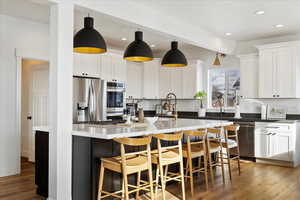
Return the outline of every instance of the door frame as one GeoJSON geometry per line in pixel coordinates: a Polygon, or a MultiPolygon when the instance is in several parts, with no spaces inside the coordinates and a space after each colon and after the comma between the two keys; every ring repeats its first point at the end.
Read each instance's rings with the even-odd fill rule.
{"type": "MultiPolygon", "coordinates": [[[[30,59],[50,62],[49,56],[39,53],[42,51],[34,51],[31,49],[15,49],[16,63],[16,116],[17,116],[16,120],[17,130],[18,139],[17,143],[19,144],[18,155],[18,159],[22,158],[21,157],[21,136],[22,138],[21,131],[21,126],[22,102],[22,60],[25,59],[30,59]]],[[[20,173],[21,169],[19,166],[18,173],[20,173]]],[[[21,166],[21,162],[20,160],[20,164],[21,166]]]]}

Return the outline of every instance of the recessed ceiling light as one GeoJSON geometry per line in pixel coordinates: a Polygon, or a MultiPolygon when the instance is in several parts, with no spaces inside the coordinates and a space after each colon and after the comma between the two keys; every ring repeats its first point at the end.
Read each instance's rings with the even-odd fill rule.
{"type": "Polygon", "coordinates": [[[261,10],[259,10],[254,13],[257,15],[261,15],[265,14],[265,11],[261,10]]]}
{"type": "Polygon", "coordinates": [[[233,34],[229,32],[228,32],[224,34],[227,36],[231,36],[233,34]]]}
{"type": "Polygon", "coordinates": [[[282,24],[278,24],[274,26],[276,27],[274,28],[281,28],[285,26],[282,24]]]}
{"type": "Polygon", "coordinates": [[[149,45],[152,47],[155,47],[155,45],[153,44],[149,45]]]}
{"type": "Polygon", "coordinates": [[[122,41],[126,41],[128,39],[126,38],[121,38],[122,41]]]}

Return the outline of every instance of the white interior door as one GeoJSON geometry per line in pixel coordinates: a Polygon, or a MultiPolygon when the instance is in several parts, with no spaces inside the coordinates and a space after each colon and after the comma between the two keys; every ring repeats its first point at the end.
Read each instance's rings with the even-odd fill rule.
{"type": "Polygon", "coordinates": [[[28,116],[30,116],[32,120],[28,120],[28,124],[29,132],[28,137],[29,151],[29,161],[35,161],[35,135],[33,131],[33,127],[44,126],[48,126],[48,115],[49,81],[49,73],[48,62],[47,64],[43,64],[32,67],[32,69],[30,72],[31,76],[29,92],[29,111],[28,116]]]}

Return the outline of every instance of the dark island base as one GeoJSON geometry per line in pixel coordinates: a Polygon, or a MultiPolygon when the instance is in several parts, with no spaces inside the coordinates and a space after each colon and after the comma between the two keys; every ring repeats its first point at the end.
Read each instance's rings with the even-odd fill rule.
{"type": "MultiPolygon", "coordinates": [[[[73,150],[72,171],[72,175],[73,179],[72,184],[72,200],[80,200],[84,199],[89,200],[96,200],[98,191],[99,170],[101,162],[100,159],[107,157],[120,156],[120,145],[112,140],[107,140],[84,137],[77,136],[73,136],[73,150]]],[[[121,189],[122,178],[120,174],[112,172],[105,170],[104,185],[105,190],[116,191],[121,189]]],[[[130,175],[129,178],[129,183],[135,185],[136,183],[136,175],[130,175]]],[[[178,165],[172,165],[168,170],[178,172],[178,165]]],[[[156,150],[156,141],[154,138],[152,141],[151,148],[156,150]]],[[[162,145],[167,146],[173,145],[175,143],[166,142],[162,145]]],[[[127,150],[129,151],[143,150],[131,147],[127,150]]],[[[147,180],[147,172],[142,175],[143,180],[147,180]]],[[[155,177],[155,169],[153,166],[153,177],[155,177]]],[[[195,140],[200,138],[194,138],[195,140]]]]}

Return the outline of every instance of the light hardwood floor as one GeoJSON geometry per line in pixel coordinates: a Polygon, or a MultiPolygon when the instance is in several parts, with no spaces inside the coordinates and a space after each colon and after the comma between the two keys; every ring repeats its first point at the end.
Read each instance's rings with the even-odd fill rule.
{"type": "MultiPolygon", "coordinates": [[[[233,167],[233,180],[231,184],[227,172],[226,175],[226,183],[223,187],[220,171],[217,171],[216,183],[215,187],[210,187],[208,192],[205,192],[205,185],[202,177],[195,177],[195,199],[198,200],[264,200],[300,200],[300,167],[294,169],[282,167],[266,165],[242,161],[242,172],[241,176],[238,176],[237,168],[233,167]]],[[[0,178],[0,200],[44,200],[35,194],[34,173],[34,165],[23,160],[22,165],[22,171],[21,175],[2,178],[0,178]]],[[[167,195],[173,200],[178,199],[173,196],[177,196],[179,200],[181,195],[180,185],[176,184],[168,186],[167,189],[172,195],[167,195]]],[[[189,195],[189,191],[187,188],[187,199],[192,199],[189,195]]]]}

